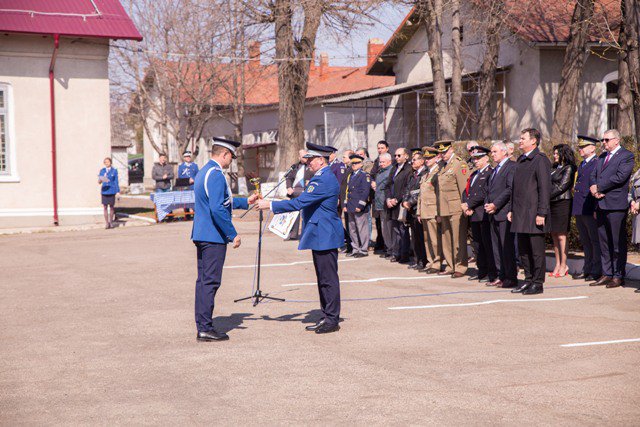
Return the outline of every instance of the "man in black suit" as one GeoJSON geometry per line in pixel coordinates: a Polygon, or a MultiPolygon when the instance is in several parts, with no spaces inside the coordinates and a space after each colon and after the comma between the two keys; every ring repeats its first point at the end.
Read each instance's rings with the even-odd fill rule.
{"type": "Polygon", "coordinates": [[[545,279],[546,266],[545,259],[545,232],[549,231],[550,198],[551,188],[551,165],[549,159],[538,148],[541,136],[539,130],[532,128],[528,128],[521,131],[520,142],[520,148],[523,153],[518,160],[514,172],[511,202],[511,210],[508,214],[508,218],[511,222],[511,231],[517,233],[518,247],[525,274],[525,280],[522,285],[512,290],[513,293],[522,293],[526,295],[531,295],[543,293],[543,286],[545,279]]]}
{"type": "Polygon", "coordinates": [[[511,229],[511,224],[507,219],[507,215],[511,208],[511,197],[514,171],[516,163],[510,160],[508,148],[504,142],[497,142],[491,146],[491,156],[495,164],[494,169],[489,179],[487,195],[484,207],[490,219],[491,239],[494,258],[498,274],[498,279],[486,285],[504,288],[513,288],[517,286],[517,271],[515,245],[515,236],[511,229]]]}
{"type": "Polygon", "coordinates": [[[422,177],[428,172],[425,166],[425,161],[421,150],[412,154],[411,163],[412,171],[407,182],[407,187],[405,191],[402,204],[407,210],[407,222],[409,223],[411,232],[410,241],[415,257],[415,262],[408,267],[411,269],[415,269],[420,271],[425,269],[427,261],[427,257],[425,244],[423,227],[417,211],[417,206],[420,193],[420,188],[422,177]]]}
{"type": "Polygon", "coordinates": [[[488,181],[493,171],[489,164],[488,154],[490,150],[477,144],[471,152],[471,158],[475,168],[474,172],[470,175],[466,189],[462,194],[462,209],[466,216],[470,218],[472,237],[477,249],[476,254],[477,275],[471,276],[468,280],[478,280],[482,282],[493,282],[498,278],[492,248],[489,217],[483,208],[488,188],[488,181]]]}
{"type": "Polygon", "coordinates": [[[344,208],[346,205],[346,196],[347,186],[352,170],[350,166],[350,157],[355,151],[348,149],[343,152],[342,161],[346,168],[346,171],[340,182],[340,191],[338,203],[338,214],[342,219],[344,217],[343,228],[345,239],[345,246],[339,249],[339,252],[343,252],[347,255],[353,255],[353,249],[350,236],[348,220],[344,212],[344,208]]]}
{"type": "Polygon", "coordinates": [[[627,257],[627,236],[625,227],[629,204],[628,200],[629,182],[634,166],[634,154],[620,145],[620,134],[616,129],[606,131],[602,140],[604,151],[599,157],[591,176],[591,183],[590,192],[597,200],[597,208],[596,212],[599,238],[600,242],[603,275],[600,279],[592,284],[593,286],[604,285],[608,288],[624,285],[625,269],[627,257]]]}
{"type": "Polygon", "coordinates": [[[397,163],[393,168],[390,174],[391,178],[391,182],[386,191],[386,202],[392,223],[392,229],[393,241],[391,245],[393,256],[390,262],[396,262],[405,263],[409,261],[410,244],[408,227],[405,223],[404,218],[400,218],[400,209],[402,206],[403,198],[407,183],[412,171],[411,167],[408,163],[409,154],[407,149],[403,148],[398,148],[395,153],[395,159],[397,163]]]}

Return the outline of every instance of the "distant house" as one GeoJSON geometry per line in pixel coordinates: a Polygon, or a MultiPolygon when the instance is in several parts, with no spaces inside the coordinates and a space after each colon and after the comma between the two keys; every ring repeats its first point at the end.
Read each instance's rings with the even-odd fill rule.
{"type": "Polygon", "coordinates": [[[0,227],[36,226],[93,222],[102,216],[97,175],[104,158],[110,155],[110,121],[108,59],[110,39],[142,40],[141,36],[117,0],[53,0],[49,1],[27,0],[1,0],[0,5],[0,227]]]}
{"type": "MultiPolygon", "coordinates": [[[[278,142],[278,86],[276,65],[263,65],[259,62],[260,56],[260,43],[253,43],[250,47],[250,57],[258,59],[247,66],[247,86],[253,88],[247,92],[246,109],[243,124],[244,167],[247,172],[253,172],[266,179],[274,172],[274,160],[278,142]]],[[[326,120],[321,104],[326,100],[335,97],[388,86],[393,84],[395,78],[386,76],[372,76],[366,74],[366,67],[348,67],[330,66],[327,54],[321,54],[319,64],[312,62],[310,71],[304,118],[305,140],[324,144],[326,137],[333,131],[324,127],[326,120]]],[[[205,128],[200,144],[199,155],[196,161],[201,164],[208,162],[208,147],[206,142],[213,136],[233,138],[235,128],[226,120],[218,117],[211,120],[205,128]]],[[[369,145],[369,141],[377,140],[382,137],[381,127],[373,125],[369,127],[363,124],[359,131],[352,134],[351,146],[369,145]]],[[[157,155],[145,133],[144,145],[145,167],[145,186],[152,186],[151,172],[153,163],[157,161],[157,155]]],[[[373,39],[368,42],[368,56],[374,57],[383,46],[381,41],[373,39]]],[[[222,94],[213,102],[217,106],[230,106],[229,94],[222,94]]],[[[171,142],[169,149],[169,159],[178,161],[180,153],[171,153],[176,150],[175,142],[171,142]]],[[[371,146],[375,148],[375,142],[371,146]]]]}
{"type": "MultiPolygon", "coordinates": [[[[575,1],[556,1],[550,0],[528,1],[506,0],[507,24],[501,45],[494,97],[494,139],[510,139],[518,137],[520,129],[531,126],[538,127],[545,138],[549,138],[571,19],[575,1]]],[[[368,127],[379,125],[383,126],[385,139],[394,147],[404,146],[415,147],[431,144],[438,139],[433,94],[433,83],[426,31],[414,7],[408,14],[376,58],[370,60],[367,76],[395,76],[394,85],[326,100],[323,105],[329,118],[328,126],[333,127],[336,133],[355,132],[352,124],[365,121],[365,112],[369,112],[366,121],[368,127]]],[[[597,0],[595,19],[589,45],[590,51],[582,79],[577,109],[575,133],[599,135],[608,128],[615,127],[617,114],[617,59],[615,49],[608,48],[614,40],[620,20],[620,0],[597,0]]],[[[484,3],[474,0],[466,0],[462,2],[463,39],[462,43],[463,75],[463,99],[457,133],[459,139],[477,139],[477,109],[478,89],[475,79],[482,63],[484,48],[484,35],[478,24],[478,19],[464,19],[477,16],[484,3]]],[[[442,36],[446,79],[451,77],[451,18],[444,20],[442,36]]]]}

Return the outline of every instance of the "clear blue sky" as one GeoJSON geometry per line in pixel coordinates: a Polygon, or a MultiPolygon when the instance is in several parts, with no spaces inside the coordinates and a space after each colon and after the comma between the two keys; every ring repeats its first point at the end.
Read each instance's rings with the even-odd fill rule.
{"type": "Polygon", "coordinates": [[[355,66],[361,66],[366,65],[366,55],[367,43],[370,38],[380,38],[385,44],[398,26],[409,11],[410,7],[404,7],[396,5],[386,5],[375,14],[378,21],[359,29],[351,34],[347,37],[341,37],[339,41],[335,35],[327,34],[325,30],[319,33],[316,42],[316,51],[318,56],[322,51],[328,53],[330,65],[355,66]],[[358,58],[353,58],[356,56],[361,56],[358,58]]]}

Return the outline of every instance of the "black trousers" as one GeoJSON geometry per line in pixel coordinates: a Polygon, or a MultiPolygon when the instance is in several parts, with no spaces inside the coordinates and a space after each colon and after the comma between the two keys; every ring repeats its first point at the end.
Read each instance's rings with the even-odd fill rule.
{"type": "Polygon", "coordinates": [[[518,233],[517,236],[520,257],[524,270],[526,282],[538,285],[543,285],[545,280],[546,267],[545,256],[545,234],[534,234],[518,233]]]}
{"type": "Polygon", "coordinates": [[[403,260],[407,260],[409,258],[411,249],[410,245],[410,241],[409,228],[402,221],[392,220],[392,232],[393,238],[392,251],[392,255],[399,259],[403,260]]]}
{"type": "Polygon", "coordinates": [[[627,245],[626,222],[628,211],[597,210],[597,220],[598,232],[600,243],[603,276],[624,279],[625,275],[627,256],[627,245]]]}
{"type": "Polygon", "coordinates": [[[338,272],[338,253],[337,249],[320,251],[312,250],[313,261],[316,274],[321,308],[326,323],[330,325],[338,324],[340,315],[341,302],[340,295],[340,286],[338,272]]]}
{"type": "Polygon", "coordinates": [[[376,237],[375,245],[374,249],[377,250],[384,250],[385,248],[385,244],[383,236],[381,219],[380,219],[379,215],[375,217],[376,237]]]}
{"type": "Polygon", "coordinates": [[[517,265],[515,235],[510,230],[511,223],[507,220],[501,221],[496,221],[492,218],[490,221],[491,231],[491,239],[494,259],[499,279],[504,282],[507,282],[514,285],[517,283],[517,265]]]}
{"type": "Polygon", "coordinates": [[[580,240],[585,254],[583,273],[586,275],[591,275],[597,278],[602,275],[602,264],[600,242],[598,234],[598,227],[597,222],[593,215],[576,215],[576,223],[579,233],[580,240]]]}
{"type": "Polygon", "coordinates": [[[488,277],[490,281],[494,281],[498,276],[492,246],[490,225],[488,221],[481,221],[477,222],[471,222],[472,237],[477,247],[476,258],[476,263],[478,270],[478,276],[481,278],[489,276],[488,277]]]}
{"type": "Polygon", "coordinates": [[[426,250],[424,238],[424,231],[422,221],[418,220],[415,216],[412,216],[410,222],[411,239],[411,243],[415,257],[416,263],[421,263],[425,265],[427,264],[426,250]]]}
{"type": "Polygon", "coordinates": [[[343,229],[346,249],[347,252],[352,252],[353,249],[351,240],[349,227],[347,213],[342,211],[338,214],[344,219],[343,225],[343,229]]]}
{"type": "Polygon", "coordinates": [[[203,332],[210,331],[213,329],[212,320],[212,315],[214,308],[214,302],[216,294],[221,284],[222,272],[225,259],[227,246],[226,244],[203,242],[195,242],[197,253],[197,278],[195,290],[195,320],[198,332],[203,332]]]}

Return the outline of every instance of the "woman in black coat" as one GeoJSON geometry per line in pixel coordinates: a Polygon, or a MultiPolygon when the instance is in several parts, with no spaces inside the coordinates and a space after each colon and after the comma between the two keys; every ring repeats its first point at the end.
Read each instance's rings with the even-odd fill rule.
{"type": "Polygon", "coordinates": [[[553,243],[556,263],[553,272],[548,275],[551,277],[560,277],[568,274],[567,258],[568,253],[567,246],[567,236],[569,231],[572,207],[573,196],[572,191],[574,185],[576,168],[573,150],[566,144],[554,145],[554,161],[551,172],[551,190],[550,209],[551,235],[553,239],[553,243]]]}

